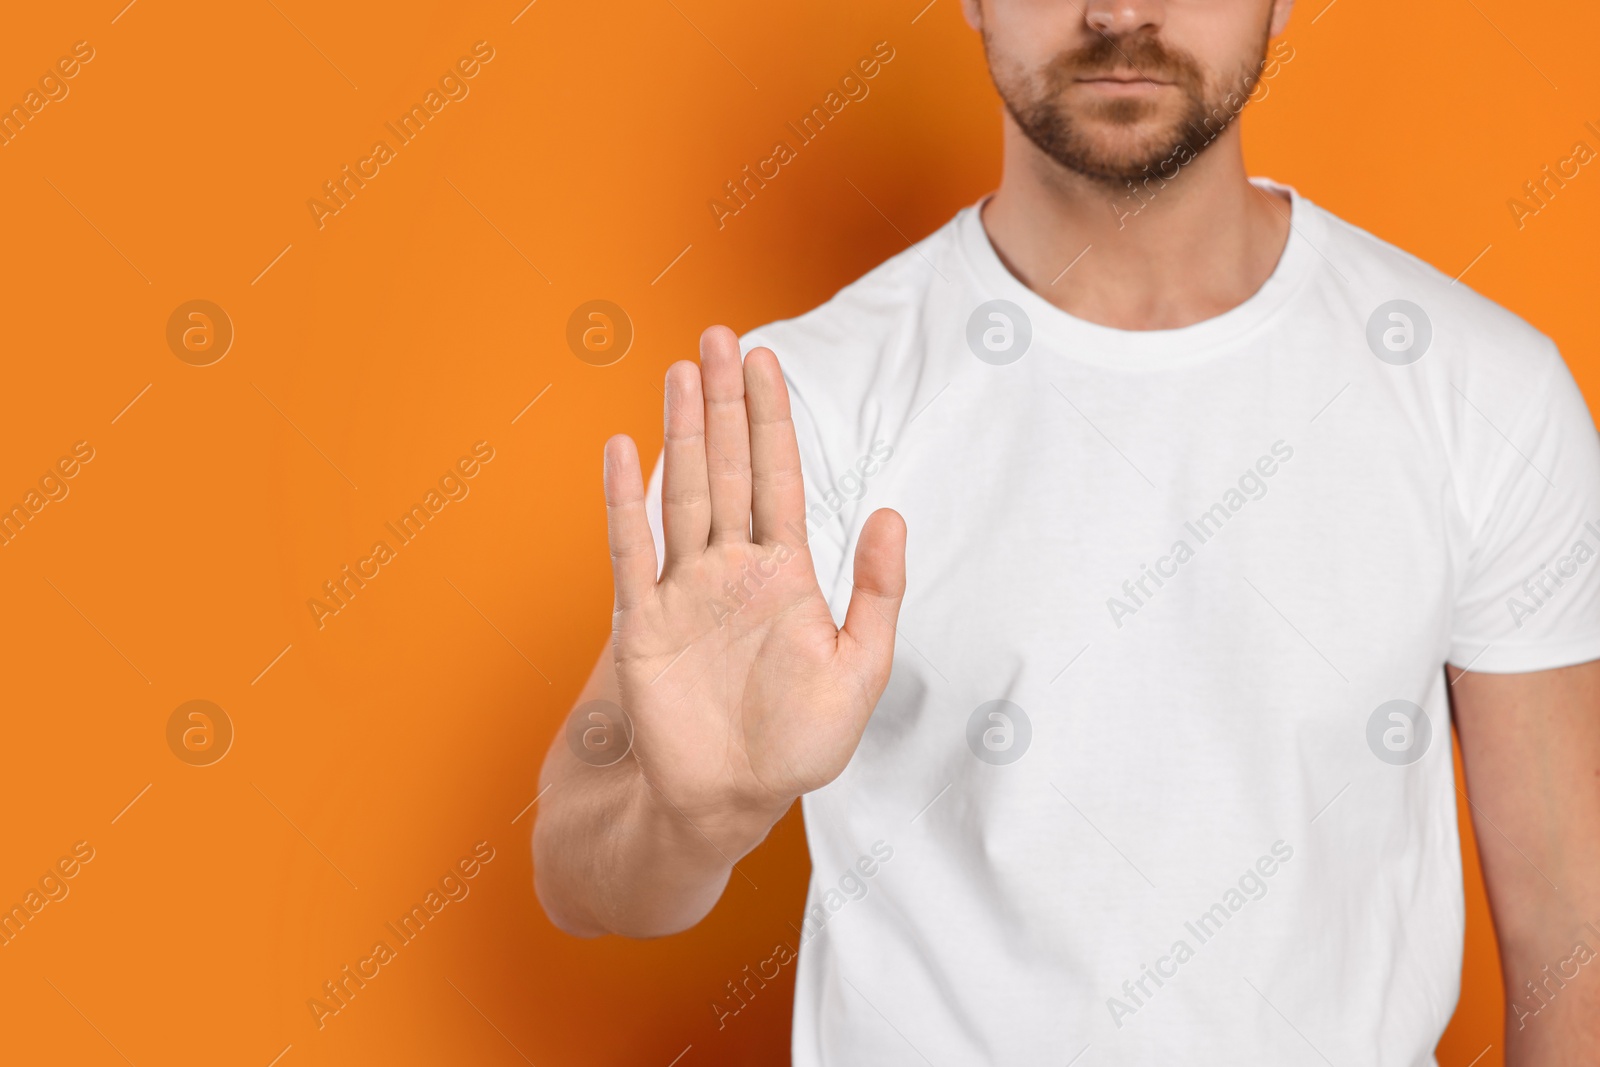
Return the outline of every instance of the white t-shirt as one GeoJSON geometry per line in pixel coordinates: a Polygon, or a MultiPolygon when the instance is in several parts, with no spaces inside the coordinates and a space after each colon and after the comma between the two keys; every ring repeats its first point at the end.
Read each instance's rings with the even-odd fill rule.
{"type": "MultiPolygon", "coordinates": [[[[1600,445],[1586,405],[1552,343],[1521,320],[1434,269],[1292,194],[1292,233],[1273,276],[1242,306],[1187,328],[1130,333],[1078,320],[1027,289],[998,260],[974,207],[807,314],[751,331],[742,344],[774,349],[790,381],[806,476],[814,565],[838,620],[849,601],[854,540],[873,509],[893,506],[909,524],[908,582],[891,680],[846,771],[803,802],[813,868],[798,966],[793,1051],[796,1066],[1298,1064],[1426,1065],[1458,999],[1464,912],[1444,662],[1491,672],[1541,671],[1600,657],[1600,445]]],[[[651,487],[659,539],[659,465],[651,487]]],[[[1095,271],[1092,249],[1073,271],[1095,271]]]]}

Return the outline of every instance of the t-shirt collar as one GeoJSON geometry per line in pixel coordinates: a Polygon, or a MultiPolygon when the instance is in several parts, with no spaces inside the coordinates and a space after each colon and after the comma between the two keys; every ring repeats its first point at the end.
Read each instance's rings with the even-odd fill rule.
{"type": "MultiPolygon", "coordinates": [[[[962,210],[956,221],[958,242],[964,262],[975,278],[984,299],[1008,299],[1022,308],[1030,318],[1035,342],[1067,358],[1114,364],[1132,369],[1192,361],[1213,353],[1257,330],[1276,317],[1320,260],[1326,231],[1325,214],[1291,187],[1262,178],[1250,179],[1259,189],[1283,191],[1292,200],[1290,234],[1275,269],[1261,287],[1241,304],[1217,316],[1180,328],[1141,331],[1116,329],[1082,320],[1046,301],[1012,274],[997,254],[981,221],[981,209],[988,197],[962,210]]],[[[1095,269],[1088,257],[1079,269],[1095,269]]]]}

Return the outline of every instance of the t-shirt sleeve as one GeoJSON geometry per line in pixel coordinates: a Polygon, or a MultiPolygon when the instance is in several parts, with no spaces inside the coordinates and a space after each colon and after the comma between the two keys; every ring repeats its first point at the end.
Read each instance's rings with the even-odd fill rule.
{"type": "Polygon", "coordinates": [[[1482,411],[1468,407],[1462,418],[1474,421],[1474,433],[1483,443],[1471,450],[1485,459],[1471,465],[1473,482],[1467,572],[1456,601],[1449,662],[1456,666],[1489,673],[1516,673],[1558,668],[1600,658],[1600,440],[1584,398],[1559,355],[1551,351],[1549,369],[1514,422],[1502,427],[1490,424],[1482,411]]]}
{"type": "MultiPolygon", "coordinates": [[[[817,419],[786,368],[785,380],[789,390],[791,411],[801,458],[802,475],[808,508],[804,521],[804,529],[821,589],[830,600],[845,563],[848,541],[845,509],[834,505],[838,498],[817,419]]],[[[659,575],[664,567],[665,556],[662,514],[662,496],[664,473],[664,453],[658,455],[646,488],[647,515],[655,544],[659,575]]],[[[767,343],[754,333],[741,338],[741,353],[746,353],[767,343]]],[[[842,603],[833,609],[837,621],[842,620],[842,603]]]]}

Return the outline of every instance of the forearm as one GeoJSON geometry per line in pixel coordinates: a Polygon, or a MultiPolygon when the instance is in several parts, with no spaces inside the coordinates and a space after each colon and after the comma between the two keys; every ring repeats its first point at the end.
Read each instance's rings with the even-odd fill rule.
{"type": "MultiPolygon", "coordinates": [[[[1568,788],[1517,804],[1500,801],[1492,824],[1487,811],[1476,812],[1480,845],[1490,875],[1506,1000],[1506,1064],[1510,1067],[1562,1067],[1594,1064],[1600,1045],[1600,870],[1595,861],[1595,829],[1589,812],[1593,799],[1576,768],[1567,768],[1552,780],[1572,783],[1568,788]]],[[[1544,793],[1542,786],[1528,792],[1544,793]]]]}
{"type": "Polygon", "coordinates": [[[1507,1067],[1565,1067],[1592,1064],[1600,1047],[1600,936],[1591,924],[1559,921],[1541,936],[1519,936],[1501,946],[1502,967],[1507,997],[1505,1060],[1507,1067]]]}
{"type": "Polygon", "coordinates": [[[1600,1045],[1600,870],[1595,863],[1594,831],[1581,781],[1571,768],[1560,778],[1576,785],[1535,805],[1501,807],[1497,829],[1480,816],[1480,849],[1495,871],[1496,923],[1506,999],[1506,1067],[1573,1067],[1595,1063],[1600,1045]],[[1509,845],[1510,834],[1520,843],[1521,852],[1509,845]]]}
{"type": "Polygon", "coordinates": [[[539,899],[554,923],[572,935],[590,937],[611,933],[632,937],[663,936],[689,928],[710,912],[727,884],[734,864],[760,843],[782,812],[741,811],[685,813],[674,808],[646,779],[631,756],[608,768],[569,766],[556,775],[541,807],[534,834],[535,884],[539,899]]]}
{"type": "Polygon", "coordinates": [[[1475,828],[1499,945],[1506,996],[1506,1062],[1509,1067],[1563,1067],[1594,1063],[1600,1046],[1600,662],[1520,675],[1452,674],[1456,716],[1475,828]]]}

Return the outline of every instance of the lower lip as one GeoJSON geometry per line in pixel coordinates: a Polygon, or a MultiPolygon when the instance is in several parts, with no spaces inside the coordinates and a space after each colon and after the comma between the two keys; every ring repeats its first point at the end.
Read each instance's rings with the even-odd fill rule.
{"type": "Polygon", "coordinates": [[[1076,82],[1077,85],[1089,87],[1099,92],[1115,95],[1142,95],[1152,93],[1167,87],[1164,83],[1159,83],[1148,81],[1124,81],[1105,79],[1086,79],[1076,82]]]}

